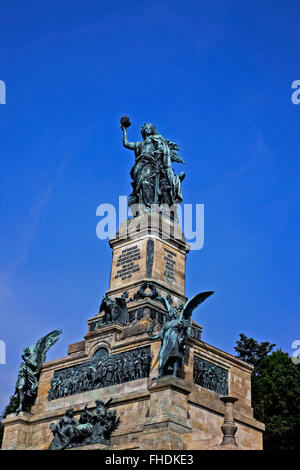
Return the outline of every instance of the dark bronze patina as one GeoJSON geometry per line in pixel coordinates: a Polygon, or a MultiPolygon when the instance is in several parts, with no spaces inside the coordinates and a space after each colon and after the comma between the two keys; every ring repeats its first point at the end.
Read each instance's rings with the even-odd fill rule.
{"type": "Polygon", "coordinates": [[[177,144],[165,138],[157,132],[155,125],[151,123],[146,123],[141,127],[141,132],[143,140],[138,142],[129,142],[127,136],[127,129],[130,124],[128,116],[123,116],[120,121],[123,132],[123,146],[135,152],[135,162],[131,170],[130,174],[132,178],[132,192],[129,197],[129,204],[134,216],[153,210],[156,205],[156,210],[160,211],[161,206],[174,207],[182,201],[182,196],[181,183],[185,177],[185,173],[175,174],[171,164],[174,162],[184,164],[183,160],[178,154],[179,148],[177,144]]]}
{"type": "Polygon", "coordinates": [[[78,421],[74,417],[74,412],[72,408],[68,409],[63,417],[56,423],[51,423],[49,427],[53,435],[53,439],[50,446],[50,450],[62,450],[74,447],[99,443],[109,446],[111,433],[117,428],[120,422],[120,418],[117,418],[115,410],[108,410],[109,406],[112,402],[112,398],[105,403],[101,400],[95,401],[96,409],[93,411],[89,410],[87,405],[83,408],[78,421]]]}
{"type": "Polygon", "coordinates": [[[143,347],[134,349],[130,351],[112,355],[102,353],[98,355],[96,350],[95,356],[92,360],[78,365],[55,371],[51,382],[51,386],[48,396],[48,400],[52,400],[79,393],[108,386],[148,377],[149,375],[151,359],[150,351],[150,347],[143,347]]]}
{"type": "Polygon", "coordinates": [[[180,369],[183,365],[184,353],[184,343],[192,334],[192,314],[195,308],[199,306],[199,305],[214,292],[210,291],[206,292],[200,293],[190,299],[182,308],[180,316],[177,315],[177,309],[170,305],[169,301],[165,298],[160,297],[161,302],[164,304],[167,310],[168,314],[166,322],[159,332],[155,336],[149,335],[149,339],[154,340],[159,338],[162,342],[159,355],[159,359],[158,376],[154,379],[158,379],[164,376],[169,375],[177,376],[180,369]]]}
{"type": "Polygon", "coordinates": [[[17,415],[22,411],[29,411],[34,402],[37,395],[38,381],[43,363],[45,361],[47,352],[50,348],[59,338],[63,330],[55,330],[38,340],[36,344],[29,347],[25,348],[22,357],[23,361],[20,366],[18,372],[18,376],[15,388],[15,393],[6,409],[5,414],[16,412],[17,415]]]}

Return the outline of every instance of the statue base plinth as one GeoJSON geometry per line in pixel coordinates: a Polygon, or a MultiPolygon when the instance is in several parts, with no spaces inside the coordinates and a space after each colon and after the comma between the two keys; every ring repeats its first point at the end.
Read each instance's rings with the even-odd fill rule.
{"type": "Polygon", "coordinates": [[[146,450],[147,449],[185,449],[185,435],[191,433],[192,429],[188,417],[188,397],[191,392],[192,388],[191,384],[185,380],[171,376],[166,376],[158,379],[154,378],[148,388],[150,395],[150,404],[148,412],[149,417],[147,417],[144,423],[144,430],[139,448],[146,450]]]}
{"type": "Polygon", "coordinates": [[[17,415],[13,414],[10,414],[2,421],[5,426],[3,443],[1,449],[2,450],[24,450],[28,449],[29,445],[29,441],[31,432],[31,423],[34,418],[33,414],[25,412],[21,412],[17,415]]]}

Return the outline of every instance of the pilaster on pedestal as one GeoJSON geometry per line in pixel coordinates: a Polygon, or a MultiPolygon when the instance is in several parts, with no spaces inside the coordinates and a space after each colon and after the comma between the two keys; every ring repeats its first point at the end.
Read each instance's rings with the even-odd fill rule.
{"type": "Polygon", "coordinates": [[[18,415],[14,414],[9,414],[3,421],[4,427],[5,425],[4,431],[3,442],[1,450],[25,450],[30,447],[31,429],[30,425],[33,417],[31,413],[24,412],[20,412],[18,415]]]}
{"type": "Polygon", "coordinates": [[[150,404],[144,424],[143,436],[141,442],[141,449],[183,449],[185,440],[184,435],[191,432],[191,428],[188,417],[188,397],[191,392],[192,388],[191,384],[184,380],[173,376],[167,376],[159,379],[153,379],[148,388],[150,395],[150,404]]]}

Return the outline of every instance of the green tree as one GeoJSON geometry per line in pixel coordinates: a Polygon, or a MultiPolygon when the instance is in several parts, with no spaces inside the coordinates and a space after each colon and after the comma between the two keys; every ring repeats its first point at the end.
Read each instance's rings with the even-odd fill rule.
{"type": "Polygon", "coordinates": [[[264,450],[295,450],[299,447],[300,425],[300,365],[293,364],[289,355],[280,349],[273,351],[275,345],[267,342],[259,343],[253,339],[241,334],[235,349],[238,353],[238,357],[254,366],[254,371],[252,375],[252,404],[255,418],[265,423],[266,429],[264,436],[264,450]]]}
{"type": "Polygon", "coordinates": [[[245,334],[240,334],[240,339],[236,343],[235,349],[237,352],[239,358],[249,363],[255,367],[255,375],[258,371],[261,361],[273,350],[273,348],[277,345],[266,342],[259,343],[252,338],[248,338],[245,334]]]}

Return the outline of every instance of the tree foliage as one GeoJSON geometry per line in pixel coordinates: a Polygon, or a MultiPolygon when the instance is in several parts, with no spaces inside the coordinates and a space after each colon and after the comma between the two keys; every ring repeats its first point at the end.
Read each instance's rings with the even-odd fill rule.
{"type": "Polygon", "coordinates": [[[254,371],[252,375],[252,404],[255,418],[265,423],[266,429],[264,436],[264,450],[296,450],[298,446],[300,433],[300,365],[293,364],[289,355],[280,349],[273,351],[275,345],[268,342],[259,343],[253,339],[241,334],[240,339],[235,347],[239,358],[246,361],[254,366],[254,371]]]}
{"type": "Polygon", "coordinates": [[[259,343],[252,338],[248,338],[245,334],[240,334],[240,339],[236,343],[235,349],[237,352],[239,358],[249,363],[255,367],[255,374],[258,372],[259,366],[261,362],[264,358],[268,356],[276,345],[266,342],[259,343]]]}

